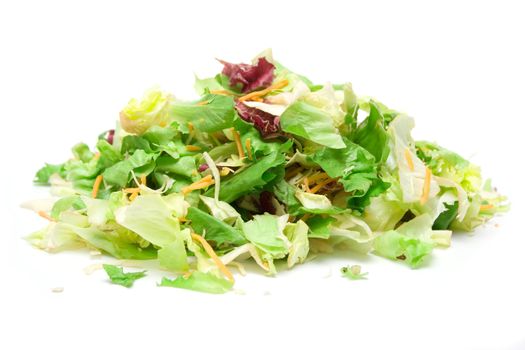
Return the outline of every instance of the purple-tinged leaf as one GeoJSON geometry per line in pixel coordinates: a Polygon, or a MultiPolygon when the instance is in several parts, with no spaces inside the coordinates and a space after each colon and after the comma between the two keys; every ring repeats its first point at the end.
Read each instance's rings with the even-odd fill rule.
{"type": "Polygon", "coordinates": [[[237,101],[235,107],[239,115],[243,120],[252,124],[257,128],[263,138],[271,138],[276,137],[282,135],[279,121],[279,117],[255,108],[250,107],[244,104],[243,102],[237,101]]]}
{"type": "Polygon", "coordinates": [[[222,73],[229,78],[231,87],[235,87],[239,84],[242,84],[241,92],[246,93],[262,88],[265,88],[271,85],[274,77],[273,74],[275,66],[264,58],[259,58],[256,65],[246,64],[242,63],[238,64],[234,64],[219,60],[224,66],[222,73]]]}

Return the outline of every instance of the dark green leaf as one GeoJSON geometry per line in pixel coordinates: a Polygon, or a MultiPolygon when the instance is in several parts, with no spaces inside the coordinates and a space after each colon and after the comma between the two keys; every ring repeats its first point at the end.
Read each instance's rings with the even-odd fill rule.
{"type": "Polygon", "coordinates": [[[384,163],[388,157],[390,149],[389,148],[389,136],[384,127],[384,118],[379,108],[374,101],[370,101],[370,114],[357,128],[353,134],[352,141],[361,146],[373,155],[377,163],[384,163]]]}
{"type": "Polygon", "coordinates": [[[222,248],[230,246],[238,246],[247,242],[241,231],[221,221],[199,209],[191,206],[188,210],[187,217],[191,221],[191,225],[196,232],[202,234],[205,232],[206,239],[214,242],[217,247],[222,248]]]}
{"type": "Polygon", "coordinates": [[[445,203],[446,210],[441,213],[436,219],[433,224],[432,229],[435,230],[448,230],[451,224],[457,216],[459,207],[458,201],[456,201],[452,204],[445,203]]]}
{"type": "Polygon", "coordinates": [[[122,267],[118,267],[113,265],[105,264],[103,266],[112,283],[116,284],[121,285],[128,288],[132,286],[135,280],[139,279],[146,276],[146,271],[128,273],[124,273],[122,267]]]}

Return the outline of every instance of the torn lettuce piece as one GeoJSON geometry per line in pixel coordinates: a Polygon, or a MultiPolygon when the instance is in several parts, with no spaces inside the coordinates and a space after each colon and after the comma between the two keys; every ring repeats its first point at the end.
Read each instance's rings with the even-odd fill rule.
{"type": "Polygon", "coordinates": [[[217,201],[213,198],[201,195],[200,198],[203,203],[207,206],[213,216],[221,221],[223,221],[228,224],[234,224],[237,219],[240,218],[240,214],[228,203],[223,201],[217,201]]]}
{"type": "Polygon", "coordinates": [[[145,92],[142,100],[132,99],[128,102],[128,104],[120,113],[120,124],[124,130],[130,133],[139,135],[143,133],[149,128],[154,125],[168,124],[169,119],[168,110],[170,102],[174,100],[173,96],[158,89],[152,89],[145,92]]]}
{"type": "Polygon", "coordinates": [[[396,229],[381,234],[374,240],[374,249],[376,253],[391,259],[405,260],[411,267],[415,268],[421,265],[423,261],[432,251],[436,243],[445,246],[450,245],[450,241],[451,231],[432,231],[433,222],[432,217],[428,214],[424,214],[414,218],[409,221],[404,223],[396,229]]]}
{"type": "Polygon", "coordinates": [[[64,164],[55,164],[57,165],[45,163],[45,166],[38,170],[36,174],[35,173],[34,183],[40,185],[48,185],[50,177],[54,174],[58,174],[61,177],[65,177],[65,171],[64,164]]]}
{"type": "Polygon", "coordinates": [[[232,127],[235,115],[234,106],[234,101],[232,96],[226,96],[209,94],[203,96],[198,102],[190,102],[176,101],[170,104],[169,109],[169,114],[171,118],[185,127],[191,122],[195,129],[204,132],[213,132],[220,131],[224,129],[232,127]]]}
{"type": "Polygon", "coordinates": [[[378,254],[393,260],[404,260],[413,268],[420,266],[425,258],[432,252],[434,244],[414,237],[409,237],[392,230],[391,230],[379,235],[374,242],[374,251],[378,254]]]}
{"type": "Polygon", "coordinates": [[[332,178],[338,178],[338,182],[342,184],[346,192],[348,192],[348,206],[353,209],[361,211],[369,204],[371,197],[377,196],[388,189],[389,185],[380,178],[374,156],[365,149],[349,140],[345,140],[345,148],[340,150],[325,148],[318,151],[311,157],[313,161],[320,165],[323,170],[332,178]]]}
{"type": "MultiPolygon", "coordinates": [[[[240,172],[235,173],[229,178],[221,183],[221,187],[220,200],[230,203],[235,200],[255,190],[260,189],[265,185],[276,178],[277,173],[275,168],[281,166],[285,163],[285,156],[280,152],[275,152],[263,157],[258,161],[240,172]]],[[[210,190],[210,193],[206,193],[206,195],[212,194],[210,190]]]]}
{"type": "Polygon", "coordinates": [[[173,212],[163,199],[158,193],[138,196],[130,205],[119,208],[115,214],[117,223],[131,230],[150,242],[158,246],[162,247],[171,243],[176,239],[176,236],[180,229],[179,221],[173,216],[173,212]]]}
{"type": "Polygon", "coordinates": [[[210,273],[205,273],[198,271],[194,271],[188,277],[180,276],[175,279],[171,280],[165,277],[162,280],[159,286],[164,287],[171,287],[185,289],[214,294],[222,294],[231,290],[233,286],[232,282],[216,276],[210,273]]]}
{"type": "Polygon", "coordinates": [[[384,117],[376,104],[372,101],[370,101],[370,112],[368,117],[357,127],[352,136],[352,141],[361,146],[369,152],[375,157],[376,162],[381,164],[385,162],[390,152],[389,145],[389,136],[385,129],[384,117]]]}
{"type": "Polygon", "coordinates": [[[113,284],[117,284],[128,288],[132,287],[132,286],[136,280],[142,278],[146,276],[146,271],[136,272],[129,272],[127,273],[123,272],[123,268],[108,264],[103,264],[103,267],[107,274],[113,284]]]}
{"type": "Polygon", "coordinates": [[[288,219],[288,214],[280,217],[268,214],[262,215],[255,215],[252,220],[241,224],[245,238],[249,241],[261,252],[261,257],[266,263],[270,265],[270,273],[275,273],[275,269],[273,265],[273,260],[283,258],[288,254],[291,244],[287,237],[284,235],[283,231],[288,219]]]}
{"type": "Polygon", "coordinates": [[[189,207],[187,217],[191,221],[191,225],[196,232],[199,233],[219,248],[224,248],[241,245],[247,242],[242,232],[219,219],[212,216],[195,207],[189,207]]]}
{"type": "Polygon", "coordinates": [[[397,171],[399,181],[403,195],[403,202],[407,203],[422,202],[426,200],[431,199],[439,193],[440,188],[433,175],[429,173],[430,177],[429,181],[428,192],[425,194],[425,184],[427,173],[427,168],[423,162],[416,156],[415,145],[411,135],[411,131],[414,126],[414,120],[406,115],[400,114],[390,123],[388,131],[392,140],[391,145],[394,162],[392,171],[397,171]]]}
{"type": "Polygon", "coordinates": [[[287,108],[280,118],[280,123],[282,130],[301,137],[327,147],[338,149],[344,148],[345,145],[338,131],[333,124],[332,117],[324,111],[303,101],[296,101],[287,108]]]}
{"type": "Polygon", "coordinates": [[[283,232],[290,242],[290,246],[288,255],[287,260],[287,264],[289,268],[293,267],[296,264],[304,262],[309,252],[308,227],[304,221],[300,220],[295,223],[290,223],[286,224],[283,232]]]}
{"type": "Polygon", "coordinates": [[[442,147],[434,143],[422,141],[416,142],[417,154],[427,165],[435,175],[451,180],[457,183],[468,193],[475,193],[480,191],[482,183],[481,173],[480,168],[465,159],[456,153],[442,147]]]}

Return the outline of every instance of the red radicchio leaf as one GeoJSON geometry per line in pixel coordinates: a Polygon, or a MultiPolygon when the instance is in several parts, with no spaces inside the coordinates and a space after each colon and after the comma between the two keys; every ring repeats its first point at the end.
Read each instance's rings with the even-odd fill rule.
{"type": "Polygon", "coordinates": [[[256,65],[244,64],[245,63],[234,64],[219,60],[224,66],[222,73],[228,77],[230,81],[230,86],[234,87],[238,84],[242,84],[242,92],[247,93],[260,88],[265,88],[271,85],[273,78],[273,74],[275,66],[264,58],[259,58],[256,65]]]}
{"type": "Polygon", "coordinates": [[[239,115],[243,120],[253,124],[258,130],[263,138],[272,138],[277,137],[282,135],[279,121],[280,119],[279,117],[255,108],[250,107],[244,104],[243,102],[237,101],[235,107],[239,115]]]}

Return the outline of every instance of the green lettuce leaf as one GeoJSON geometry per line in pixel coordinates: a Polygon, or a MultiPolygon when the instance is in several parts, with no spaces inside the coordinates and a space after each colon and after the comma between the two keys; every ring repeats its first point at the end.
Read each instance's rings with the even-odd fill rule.
{"type": "Polygon", "coordinates": [[[287,108],[280,118],[280,122],[282,130],[314,142],[331,148],[340,149],[345,147],[344,143],[333,123],[332,117],[324,111],[303,101],[296,101],[287,108]]]}
{"type": "Polygon", "coordinates": [[[371,197],[377,196],[389,188],[389,184],[382,181],[378,174],[375,157],[365,149],[358,145],[346,139],[346,145],[344,149],[338,150],[327,148],[322,149],[313,155],[312,160],[318,164],[331,178],[339,178],[339,182],[343,185],[345,191],[349,193],[348,206],[353,209],[361,211],[369,204],[371,197]]]}
{"type": "Polygon", "coordinates": [[[182,102],[176,101],[171,104],[169,113],[178,123],[185,125],[190,122],[194,125],[195,129],[205,132],[209,132],[220,131],[224,129],[232,127],[235,114],[233,97],[229,96],[215,95],[205,95],[201,101],[206,101],[206,104],[201,104],[194,102],[182,102]]]}
{"type": "Polygon", "coordinates": [[[432,228],[435,230],[447,230],[458,214],[458,210],[459,206],[457,200],[452,204],[444,203],[446,210],[440,213],[440,214],[436,219],[433,224],[432,228]]]}
{"type": "Polygon", "coordinates": [[[262,253],[262,258],[266,261],[271,262],[275,259],[279,259],[285,257],[290,248],[291,244],[283,232],[288,217],[287,215],[280,217],[268,214],[256,215],[249,221],[242,224],[242,229],[246,238],[258,248],[262,253]]]}
{"type": "Polygon", "coordinates": [[[374,156],[377,163],[384,163],[388,157],[390,151],[389,146],[389,136],[385,129],[384,122],[384,118],[377,105],[372,101],[370,101],[370,114],[357,128],[353,134],[352,141],[365,149],[374,156]]]}
{"type": "Polygon", "coordinates": [[[149,194],[139,196],[129,205],[118,209],[115,214],[116,220],[119,224],[136,233],[146,240],[158,246],[163,247],[174,242],[180,229],[179,221],[173,215],[173,211],[159,194],[149,194]]]}
{"type": "MultiPolygon", "coordinates": [[[[234,174],[226,180],[221,182],[221,190],[219,198],[221,200],[229,203],[241,197],[258,189],[262,189],[262,187],[276,178],[277,174],[275,167],[283,166],[285,162],[285,158],[283,154],[279,152],[275,152],[263,157],[255,163],[240,172],[234,174]]],[[[213,193],[213,189],[210,189],[206,194],[208,196],[213,193]]]]}
{"type": "Polygon", "coordinates": [[[216,276],[210,273],[206,273],[195,271],[187,278],[180,276],[173,280],[164,277],[159,285],[162,287],[171,287],[185,289],[214,294],[222,294],[231,290],[233,286],[232,282],[216,276]]]}
{"type": "Polygon", "coordinates": [[[204,235],[204,231],[207,240],[214,242],[217,247],[222,248],[241,245],[247,242],[241,231],[210,215],[195,207],[189,207],[187,217],[191,221],[191,225],[196,232],[204,235]]]}
{"type": "Polygon", "coordinates": [[[436,144],[419,140],[416,144],[417,154],[419,158],[423,160],[435,175],[449,179],[459,184],[463,189],[469,193],[475,193],[480,191],[482,183],[481,172],[479,167],[471,163],[459,155],[436,144]]]}
{"type": "Polygon", "coordinates": [[[49,179],[53,174],[57,174],[61,176],[61,177],[65,177],[65,171],[64,164],[47,164],[46,162],[45,166],[38,170],[36,174],[35,173],[34,183],[38,185],[48,185],[49,183],[49,179]]]}
{"type": "Polygon", "coordinates": [[[156,158],[154,154],[147,153],[142,150],[138,150],[126,159],[121,161],[106,169],[102,174],[105,181],[111,185],[115,185],[122,188],[126,186],[130,180],[132,171],[135,171],[135,176],[148,175],[153,170],[155,158],[156,158]]]}
{"type": "Polygon", "coordinates": [[[309,252],[308,227],[301,219],[295,223],[288,223],[285,227],[283,233],[287,237],[291,244],[289,249],[289,253],[287,259],[287,264],[289,268],[290,268],[296,264],[304,262],[309,252]]]}
{"type": "Polygon", "coordinates": [[[123,129],[127,132],[140,135],[152,126],[167,123],[169,119],[168,111],[170,103],[174,98],[173,96],[158,89],[152,89],[145,92],[142,100],[132,99],[128,102],[128,105],[120,112],[120,123],[123,129]]]}
{"type": "Polygon", "coordinates": [[[103,264],[103,267],[107,274],[113,284],[117,284],[129,288],[133,285],[136,280],[142,278],[146,276],[146,271],[136,272],[131,272],[127,273],[123,272],[123,268],[108,264],[103,264]]]}
{"type": "Polygon", "coordinates": [[[374,249],[377,254],[393,260],[405,260],[411,267],[415,268],[419,266],[423,261],[433,250],[433,244],[414,237],[408,237],[392,230],[379,235],[374,242],[374,249]]]}

